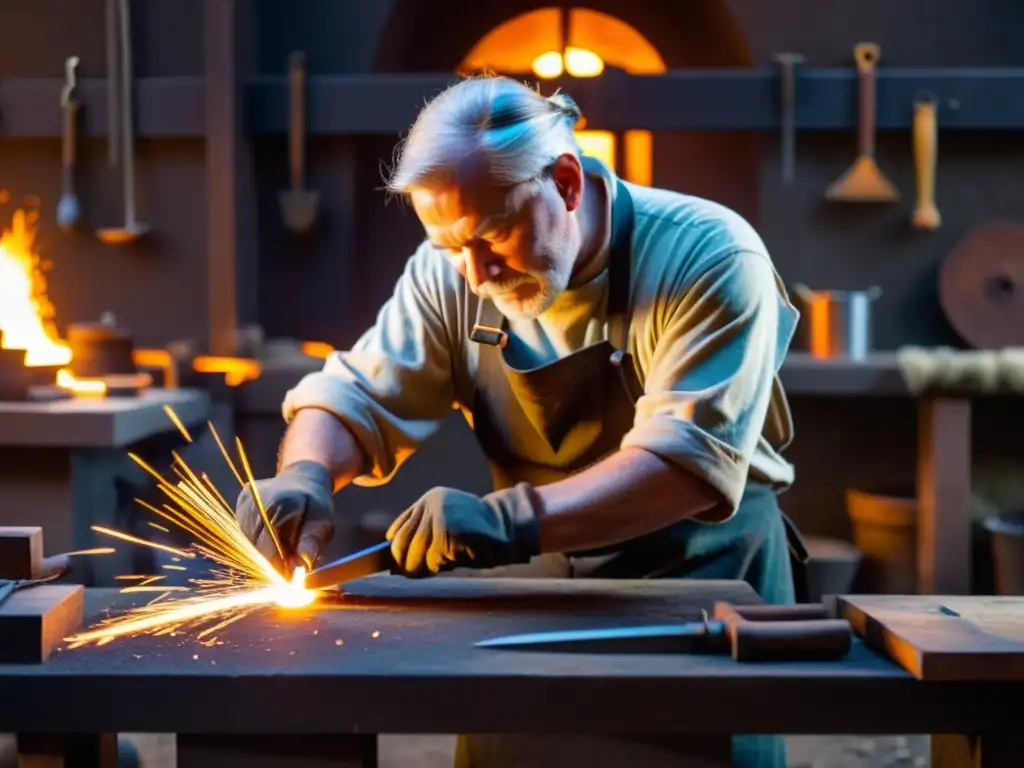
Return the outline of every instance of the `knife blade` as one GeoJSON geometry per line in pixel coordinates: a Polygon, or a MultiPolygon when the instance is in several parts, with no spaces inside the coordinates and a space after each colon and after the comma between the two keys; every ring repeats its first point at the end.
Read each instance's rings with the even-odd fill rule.
{"type": "Polygon", "coordinates": [[[390,552],[390,541],[385,541],[316,568],[305,576],[305,585],[307,589],[320,589],[336,586],[341,586],[348,582],[383,571],[393,570],[394,562],[390,552]]]}
{"type": "Polygon", "coordinates": [[[729,652],[730,640],[725,623],[718,621],[706,621],[658,625],[570,630],[512,635],[476,642],[477,647],[513,650],[607,653],[706,653],[729,652]]]}

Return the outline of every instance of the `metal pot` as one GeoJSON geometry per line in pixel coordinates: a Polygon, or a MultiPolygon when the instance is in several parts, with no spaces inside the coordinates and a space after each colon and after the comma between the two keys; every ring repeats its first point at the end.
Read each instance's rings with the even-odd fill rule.
{"type": "Polygon", "coordinates": [[[882,295],[878,286],[862,291],[828,290],[812,290],[801,283],[791,287],[806,306],[809,330],[809,346],[811,355],[815,358],[865,360],[871,350],[871,303],[882,295]]]}

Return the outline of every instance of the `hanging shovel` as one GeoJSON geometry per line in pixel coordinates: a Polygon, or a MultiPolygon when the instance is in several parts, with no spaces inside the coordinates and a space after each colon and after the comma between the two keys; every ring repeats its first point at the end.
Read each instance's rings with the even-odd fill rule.
{"type": "Polygon", "coordinates": [[[854,48],[854,56],[858,72],[859,88],[859,155],[852,166],[827,189],[826,196],[827,200],[853,202],[892,202],[900,199],[900,195],[894,184],[878,168],[875,158],[876,100],[877,93],[876,66],[880,56],[880,47],[872,43],[858,43],[854,48]]]}
{"type": "Polygon", "coordinates": [[[318,218],[320,201],[319,193],[305,188],[305,115],[306,62],[304,53],[297,51],[290,54],[289,65],[290,115],[289,130],[290,189],[281,192],[279,197],[283,220],[288,230],[295,234],[306,234],[312,229],[318,218]]]}

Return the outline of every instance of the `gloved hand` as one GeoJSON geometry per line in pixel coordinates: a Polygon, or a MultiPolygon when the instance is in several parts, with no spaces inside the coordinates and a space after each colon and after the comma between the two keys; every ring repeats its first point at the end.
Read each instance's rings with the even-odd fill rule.
{"type": "Polygon", "coordinates": [[[454,489],[441,487],[430,490],[393,522],[386,534],[396,564],[407,576],[422,576],[459,567],[487,568],[527,561],[539,552],[539,533],[537,517],[540,502],[532,486],[522,482],[516,486],[480,497],[454,489]]]}
{"type": "Polygon", "coordinates": [[[248,485],[239,495],[235,510],[236,518],[243,533],[280,571],[284,572],[299,559],[310,569],[324,547],[334,534],[333,477],[327,468],[315,461],[298,461],[282,469],[275,477],[257,481],[255,485],[267,515],[277,534],[288,562],[282,563],[270,532],[266,530],[263,518],[248,485]]]}

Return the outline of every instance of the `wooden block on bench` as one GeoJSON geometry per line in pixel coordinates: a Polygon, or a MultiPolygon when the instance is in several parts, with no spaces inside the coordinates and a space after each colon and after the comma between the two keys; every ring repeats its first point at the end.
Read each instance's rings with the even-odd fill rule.
{"type": "Polygon", "coordinates": [[[25,664],[40,663],[46,660],[65,637],[77,630],[82,625],[84,606],[84,586],[45,584],[16,591],[0,604],[0,663],[25,664]]]}
{"type": "Polygon", "coordinates": [[[35,578],[40,569],[40,565],[43,559],[43,532],[41,527],[35,526],[16,527],[12,526],[0,526],[0,579],[26,579],[35,578]]]}

